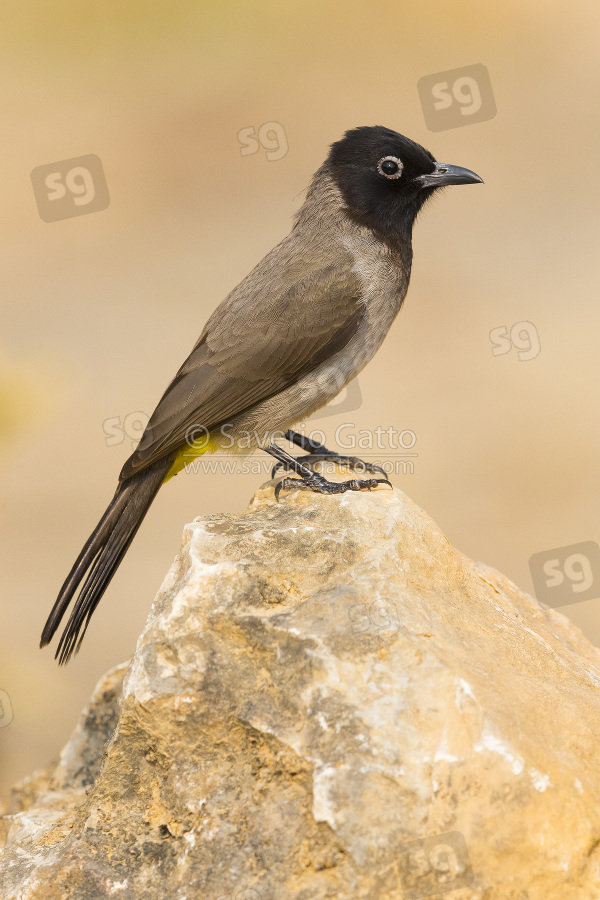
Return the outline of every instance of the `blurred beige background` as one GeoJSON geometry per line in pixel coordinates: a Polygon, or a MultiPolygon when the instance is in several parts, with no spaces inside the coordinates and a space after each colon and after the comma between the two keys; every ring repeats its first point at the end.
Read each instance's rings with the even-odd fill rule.
{"type": "MultiPolygon", "coordinates": [[[[197,515],[243,508],[262,478],[254,476],[181,476],[162,491],[94,618],[80,656],[59,671],[50,652],[37,650],[40,632],[58,588],[110,498],[131,441],[108,447],[102,422],[153,407],[216,304],[287,231],[311,175],[342,131],[359,124],[385,124],[421,142],[443,161],[471,167],[485,178],[485,186],[449,189],[423,212],[415,231],[412,285],[404,308],[379,354],[361,377],[362,407],[315,423],[331,432],[344,420],[365,428],[412,429],[417,436],[415,472],[392,479],[431,514],[459,549],[504,571],[524,589],[533,590],[527,561],[534,552],[599,538],[600,474],[598,241],[600,8],[590,0],[571,5],[553,0],[508,0],[494,5],[465,0],[420,4],[361,0],[279,0],[55,1],[5,2],[0,13],[2,139],[0,146],[2,327],[0,333],[1,565],[0,688],[11,696],[15,720],[0,731],[0,791],[59,751],[99,675],[130,655],[158,587],[178,548],[183,525],[197,515]],[[39,165],[91,153],[102,159],[112,203],[107,210],[48,224],[38,216],[29,173],[39,165]],[[476,63],[488,66],[498,111],[492,120],[435,133],[426,129],[416,86],[422,76],[476,63]],[[535,359],[520,362],[515,351],[494,357],[489,332],[525,320],[535,323],[542,349],[535,359]],[[237,133],[273,120],[284,126],[290,150],[283,159],[268,161],[264,151],[242,157],[237,133]]],[[[600,598],[564,608],[565,613],[600,644],[600,598]]]]}

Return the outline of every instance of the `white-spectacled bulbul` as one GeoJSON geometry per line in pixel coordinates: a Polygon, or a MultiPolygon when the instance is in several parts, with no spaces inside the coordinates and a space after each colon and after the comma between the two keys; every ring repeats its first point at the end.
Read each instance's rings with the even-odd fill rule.
{"type": "MultiPolygon", "coordinates": [[[[224,432],[229,445],[256,434],[256,447],[266,451],[300,478],[285,478],[276,489],[302,488],[327,493],[374,488],[386,479],[356,479],[332,483],[306,465],[312,459],[330,456],[351,465],[360,461],[341,457],[290,429],[333,399],[359,373],[381,345],[405,298],[411,272],[413,223],[424,202],[441,186],[482,182],[480,177],[466,168],[437,163],[431,153],[404,136],[380,126],[354,128],[332,145],[327,159],[314,176],[291,231],[215,309],[193,349],[162,396],[137,447],[123,467],[115,495],[80,554],[62,588],[42,632],[41,647],[50,642],[79,586],[83,582],[55,655],[63,664],[78,650],[92,614],[129,547],[159,488],[197,455],[217,450],[224,432]],[[310,454],[297,460],[274,443],[274,436],[284,434],[310,454]]],[[[375,467],[363,463],[363,471],[375,472],[375,467]]]]}

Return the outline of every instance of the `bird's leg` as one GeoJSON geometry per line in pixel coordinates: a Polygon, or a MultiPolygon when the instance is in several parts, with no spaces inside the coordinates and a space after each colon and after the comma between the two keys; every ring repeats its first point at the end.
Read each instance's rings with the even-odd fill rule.
{"type": "MultiPolygon", "coordinates": [[[[299,433],[290,430],[284,435],[287,439],[308,452],[305,456],[298,458],[304,464],[327,460],[356,469],[363,473],[379,473],[386,476],[385,471],[380,467],[362,460],[356,457],[342,455],[327,448],[318,442],[299,433]]],[[[271,474],[272,479],[280,467],[286,467],[286,463],[279,461],[273,468],[271,474]]]]}
{"type": "Polygon", "coordinates": [[[275,458],[287,468],[295,472],[300,478],[285,478],[275,486],[275,498],[279,499],[279,494],[282,489],[301,490],[308,490],[320,493],[331,494],[342,493],[348,491],[371,490],[381,484],[387,484],[392,487],[391,483],[386,478],[380,479],[355,479],[342,482],[330,482],[321,475],[308,468],[300,461],[291,456],[274,443],[263,449],[275,458]]]}

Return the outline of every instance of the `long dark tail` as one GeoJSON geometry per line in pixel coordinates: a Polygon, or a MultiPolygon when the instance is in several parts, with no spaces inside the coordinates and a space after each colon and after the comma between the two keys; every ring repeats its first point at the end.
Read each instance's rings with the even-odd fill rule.
{"type": "Polygon", "coordinates": [[[61,589],[43,630],[40,647],[46,646],[52,639],[81,582],[85,578],[65,629],[60,639],[55,656],[61,665],[67,663],[74,653],[78,652],[92,615],[137,532],[164,479],[172,460],[166,459],[158,462],[121,483],[100,521],[86,543],[61,589]]]}

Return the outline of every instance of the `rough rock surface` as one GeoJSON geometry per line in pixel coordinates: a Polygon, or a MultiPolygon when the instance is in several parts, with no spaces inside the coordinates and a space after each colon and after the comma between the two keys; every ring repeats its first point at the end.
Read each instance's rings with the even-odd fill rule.
{"type": "Polygon", "coordinates": [[[455,551],[429,517],[398,490],[328,497],[296,492],[275,503],[270,482],[241,514],[204,517],[185,527],[183,546],[157,596],[132,660],[104,676],[58,763],[15,788],[4,823],[5,847],[0,864],[1,900],[149,900],[319,900],[323,898],[424,898],[455,888],[452,900],[596,900],[600,895],[600,653],[560,613],[545,609],[499,573],[455,551]]]}

